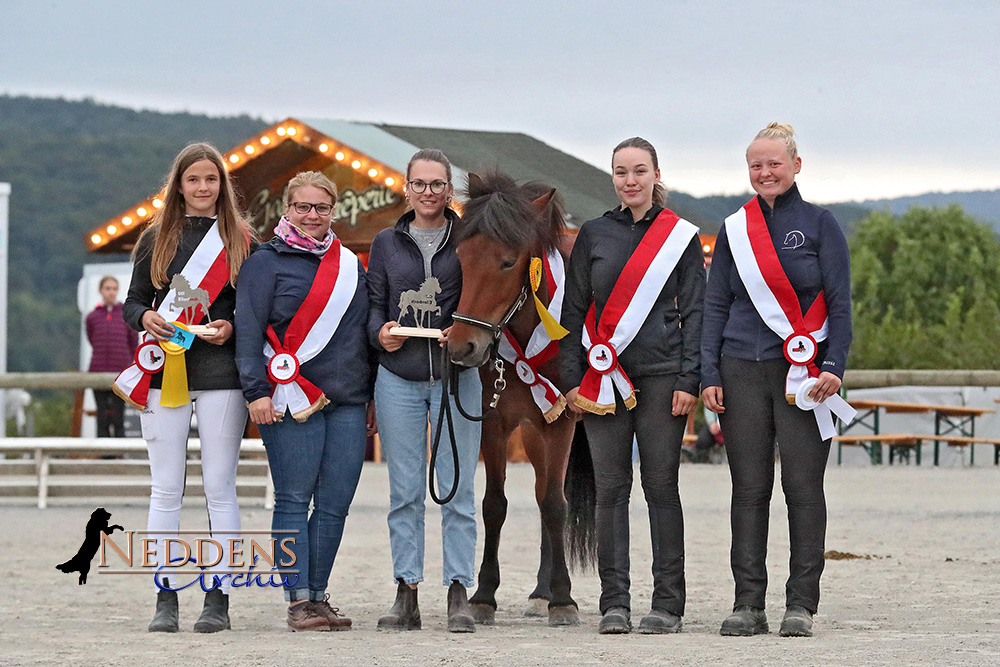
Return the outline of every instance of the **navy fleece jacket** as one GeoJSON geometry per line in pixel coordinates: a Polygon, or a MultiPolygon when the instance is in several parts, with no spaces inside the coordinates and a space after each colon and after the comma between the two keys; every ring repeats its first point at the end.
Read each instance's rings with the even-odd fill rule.
{"type": "MultiPolygon", "coordinates": [[[[803,314],[807,311],[819,293],[823,290],[828,310],[829,332],[827,340],[819,344],[815,362],[819,369],[843,377],[852,336],[850,267],[848,245],[841,229],[831,213],[825,209],[802,200],[795,184],[789,190],[776,198],[773,210],[762,199],[758,199],[781,265],[796,292],[803,314]]],[[[719,363],[721,355],[747,360],[759,361],[783,358],[783,340],[768,327],[757,312],[736,269],[724,225],[717,240],[705,298],[702,344],[702,387],[721,386],[719,363]]]]}

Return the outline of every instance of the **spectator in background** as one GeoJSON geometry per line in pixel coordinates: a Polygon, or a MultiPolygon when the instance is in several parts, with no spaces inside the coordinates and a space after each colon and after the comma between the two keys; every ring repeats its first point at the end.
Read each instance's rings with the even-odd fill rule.
{"type": "MultiPolygon", "coordinates": [[[[86,332],[88,340],[93,349],[88,372],[108,372],[119,373],[133,363],[134,354],[138,341],[138,333],[125,324],[122,314],[123,304],[118,301],[119,283],[114,276],[105,276],[100,280],[99,291],[103,301],[86,317],[86,332]]],[[[93,390],[96,403],[97,437],[124,437],[124,401],[110,390],[93,390]]]]}

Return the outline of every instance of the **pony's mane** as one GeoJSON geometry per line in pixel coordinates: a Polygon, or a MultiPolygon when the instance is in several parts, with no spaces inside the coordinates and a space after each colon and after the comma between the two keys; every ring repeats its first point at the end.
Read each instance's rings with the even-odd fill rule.
{"type": "Polygon", "coordinates": [[[460,242],[479,234],[516,250],[542,254],[556,248],[560,236],[565,230],[565,215],[562,197],[549,186],[539,183],[528,183],[518,186],[511,177],[497,170],[490,170],[477,177],[471,178],[466,190],[468,201],[463,210],[463,223],[456,239],[460,242]],[[532,202],[550,192],[554,193],[544,211],[539,213],[532,202]]]}

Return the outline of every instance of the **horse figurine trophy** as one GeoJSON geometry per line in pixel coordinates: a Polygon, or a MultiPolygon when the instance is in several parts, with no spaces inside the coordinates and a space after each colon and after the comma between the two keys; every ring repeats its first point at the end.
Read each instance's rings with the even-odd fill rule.
{"type": "Polygon", "coordinates": [[[401,323],[406,315],[411,314],[416,326],[411,327],[401,326],[392,327],[389,331],[391,335],[415,337],[439,338],[443,335],[441,329],[423,326],[425,321],[430,322],[432,315],[441,313],[441,308],[437,304],[437,296],[442,291],[438,279],[432,276],[428,278],[423,282],[418,290],[407,290],[400,295],[399,304],[399,319],[401,323]]]}
{"type": "MultiPolygon", "coordinates": [[[[208,292],[203,289],[191,286],[188,281],[181,273],[176,273],[170,284],[170,288],[175,292],[173,303],[174,307],[183,310],[187,322],[192,322],[197,310],[200,305],[203,314],[207,317],[210,304],[208,292]]],[[[185,324],[185,328],[192,333],[198,335],[213,335],[219,331],[215,328],[204,325],[185,324]]]]}

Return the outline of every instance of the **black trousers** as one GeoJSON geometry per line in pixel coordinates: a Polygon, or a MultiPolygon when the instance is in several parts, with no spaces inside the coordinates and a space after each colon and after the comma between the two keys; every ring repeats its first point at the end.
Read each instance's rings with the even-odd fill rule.
{"type": "Polygon", "coordinates": [[[676,375],[631,378],[637,393],[637,406],[632,410],[627,410],[616,393],[616,412],[612,415],[585,415],[583,419],[594,465],[596,488],[596,521],[598,544],[598,565],[602,588],[600,607],[602,614],[611,607],[622,606],[630,609],[629,502],[633,479],[632,453],[634,435],[638,443],[641,482],[648,508],[652,543],[653,608],[683,616],[685,600],[683,515],[678,490],[678,471],[681,445],[686,422],[686,416],[672,417],[671,407],[676,375]]]}
{"type": "Polygon", "coordinates": [[[97,432],[97,437],[124,437],[124,401],[112,391],[93,390],[96,404],[97,432]]]}
{"type": "Polygon", "coordinates": [[[735,606],[747,605],[764,609],[767,584],[766,559],[769,507],[774,481],[774,446],[776,440],[780,456],[781,481],[788,513],[790,547],[789,576],[786,585],[786,605],[798,605],[816,613],[820,595],[820,577],[823,572],[827,515],[823,483],[830,443],[821,439],[814,415],[786,402],[784,387],[789,364],[786,360],[748,361],[723,356],[720,367],[725,411],[720,417],[733,484],[731,511],[732,540],[731,565],[735,581],[735,606]]]}

